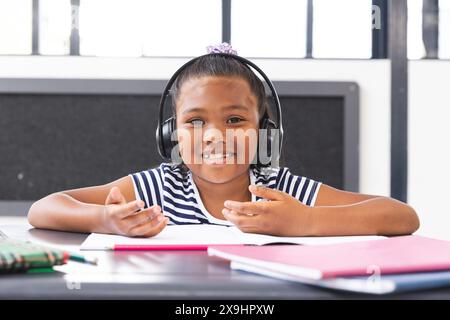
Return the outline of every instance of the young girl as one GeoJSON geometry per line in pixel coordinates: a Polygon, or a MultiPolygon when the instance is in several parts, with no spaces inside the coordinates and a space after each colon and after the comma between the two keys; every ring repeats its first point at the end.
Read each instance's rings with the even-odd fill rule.
{"type": "MultiPolygon", "coordinates": [[[[172,91],[176,128],[194,138],[184,140],[184,135],[178,134],[178,147],[183,164],[163,163],[159,167],[132,174],[103,185],[63,191],[46,196],[33,204],[28,213],[29,222],[35,227],[80,232],[94,232],[146,237],[156,236],[169,224],[196,224],[201,223],[236,226],[244,232],[249,232],[283,236],[381,235],[396,235],[413,233],[419,226],[419,220],[414,210],[406,204],[391,198],[343,191],[305,177],[293,175],[288,168],[250,165],[256,154],[256,144],[246,139],[243,148],[245,161],[237,162],[236,139],[226,146],[225,132],[259,130],[262,116],[267,113],[264,87],[261,81],[245,64],[226,56],[210,54],[198,59],[178,76],[172,91]],[[195,129],[201,129],[201,135],[195,134],[195,129]]],[[[235,54],[228,46],[220,46],[223,53],[235,54]]]]}

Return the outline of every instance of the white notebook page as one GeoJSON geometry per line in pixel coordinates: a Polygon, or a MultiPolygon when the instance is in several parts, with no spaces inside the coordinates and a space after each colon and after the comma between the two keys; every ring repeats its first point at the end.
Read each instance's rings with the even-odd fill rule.
{"type": "Polygon", "coordinates": [[[280,237],[247,233],[241,232],[238,228],[212,225],[200,224],[202,225],[182,225],[168,226],[160,233],[154,237],[146,238],[137,238],[115,235],[93,233],[81,244],[81,250],[106,250],[111,249],[116,245],[216,245],[245,244],[258,245],[282,243],[286,243],[312,245],[317,245],[382,239],[386,237],[378,236],[356,236],[334,237],[280,237]]]}

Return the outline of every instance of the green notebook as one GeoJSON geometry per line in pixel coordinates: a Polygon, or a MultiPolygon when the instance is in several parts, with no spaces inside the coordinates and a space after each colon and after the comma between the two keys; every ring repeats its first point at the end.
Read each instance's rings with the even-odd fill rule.
{"type": "Polygon", "coordinates": [[[0,273],[25,272],[47,272],[52,270],[52,266],[65,264],[70,256],[64,251],[34,244],[28,241],[16,240],[9,238],[0,231],[0,273]]]}

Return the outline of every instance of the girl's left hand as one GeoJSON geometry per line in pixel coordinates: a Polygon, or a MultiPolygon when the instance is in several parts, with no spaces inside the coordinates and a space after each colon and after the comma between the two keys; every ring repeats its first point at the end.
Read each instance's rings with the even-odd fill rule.
{"type": "Polygon", "coordinates": [[[307,236],[311,235],[311,207],[305,205],[295,198],[284,192],[274,189],[254,185],[250,185],[249,190],[255,195],[270,201],[243,202],[228,200],[224,203],[225,207],[222,211],[226,219],[233,223],[243,232],[256,233],[280,236],[307,236]]]}

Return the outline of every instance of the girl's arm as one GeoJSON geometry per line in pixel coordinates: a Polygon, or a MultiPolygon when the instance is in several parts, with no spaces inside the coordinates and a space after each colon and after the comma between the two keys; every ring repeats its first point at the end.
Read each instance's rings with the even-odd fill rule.
{"type": "Polygon", "coordinates": [[[162,214],[159,206],[154,206],[138,212],[145,204],[141,201],[135,200],[133,185],[130,177],[126,176],[110,183],[103,185],[57,192],[49,195],[35,202],[31,207],[28,214],[28,220],[34,227],[67,231],[84,232],[112,233],[135,236],[152,236],[160,232],[167,223],[162,214]]]}
{"type": "Polygon", "coordinates": [[[339,190],[327,185],[322,184],[318,194],[315,206],[311,208],[311,233],[318,235],[329,235],[342,234],[355,235],[366,234],[395,235],[410,234],[414,232],[418,229],[420,224],[419,219],[414,209],[407,204],[391,198],[379,196],[367,195],[339,190]]]}
{"type": "Polygon", "coordinates": [[[419,220],[413,208],[406,204],[390,198],[347,192],[322,184],[314,207],[307,206],[287,193],[273,189],[250,185],[249,190],[255,195],[272,201],[247,202],[225,201],[223,212],[224,216],[245,232],[250,232],[283,236],[328,236],[351,235],[398,235],[411,234],[419,228],[419,220]]]}

